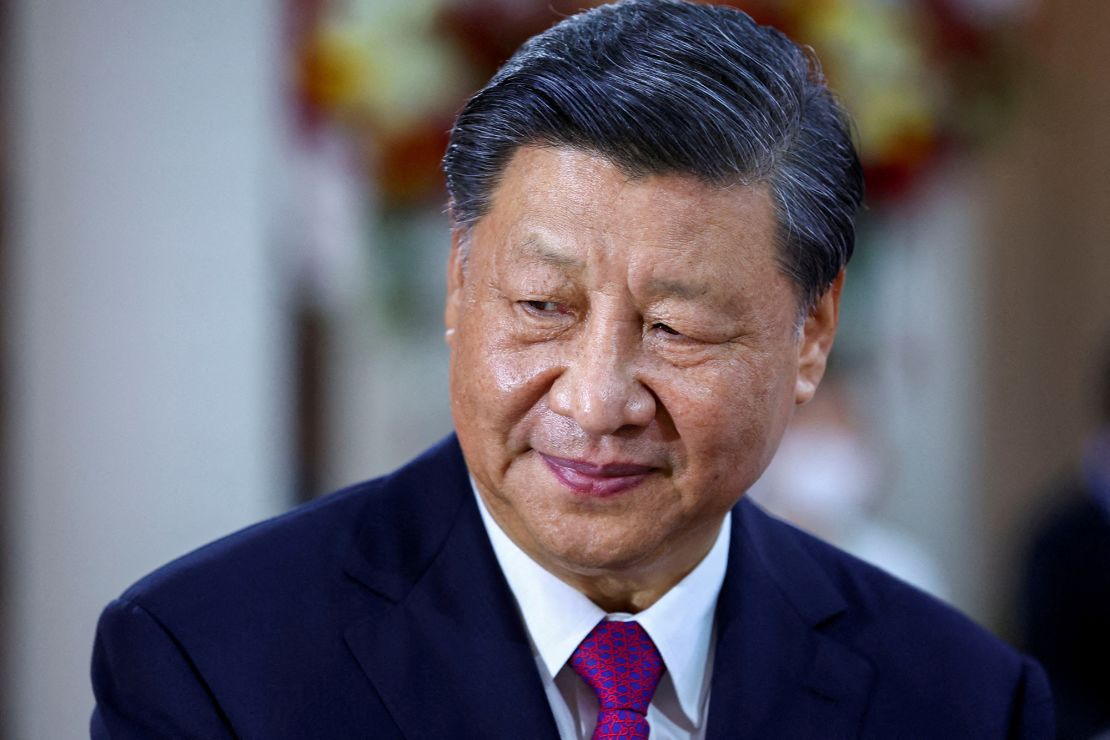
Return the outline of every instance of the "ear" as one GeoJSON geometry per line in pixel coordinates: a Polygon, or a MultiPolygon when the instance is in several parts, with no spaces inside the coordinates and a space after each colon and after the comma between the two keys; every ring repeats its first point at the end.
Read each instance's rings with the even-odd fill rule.
{"type": "Polygon", "coordinates": [[[448,346],[453,346],[453,340],[455,332],[462,309],[465,259],[463,255],[462,243],[464,238],[460,229],[452,229],[452,240],[447,269],[447,288],[444,317],[446,331],[445,336],[448,346]]]}
{"type": "Polygon", "coordinates": [[[830,286],[818,300],[806,317],[799,349],[799,361],[795,392],[795,404],[804,404],[812,398],[825,372],[828,356],[833,344],[838,324],[840,297],[845,275],[843,268],[830,286]]]}

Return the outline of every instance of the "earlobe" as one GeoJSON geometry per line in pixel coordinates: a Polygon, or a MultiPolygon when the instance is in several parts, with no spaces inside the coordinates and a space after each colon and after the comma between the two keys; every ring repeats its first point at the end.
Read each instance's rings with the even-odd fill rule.
{"type": "Polygon", "coordinates": [[[812,308],[806,318],[799,350],[799,361],[795,392],[795,404],[804,404],[812,398],[824,374],[838,325],[840,297],[846,271],[842,269],[833,282],[812,308]]]}

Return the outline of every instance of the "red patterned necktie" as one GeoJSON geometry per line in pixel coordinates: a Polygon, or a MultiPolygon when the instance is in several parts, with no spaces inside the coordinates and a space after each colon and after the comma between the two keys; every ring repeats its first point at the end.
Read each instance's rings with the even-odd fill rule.
{"type": "Polygon", "coordinates": [[[572,668],[597,694],[599,702],[599,713],[592,740],[647,740],[650,730],[646,717],[647,709],[664,670],[663,662],[655,645],[642,627],[634,621],[621,622],[602,620],[589,634],[576,649],[570,660],[572,668]]]}

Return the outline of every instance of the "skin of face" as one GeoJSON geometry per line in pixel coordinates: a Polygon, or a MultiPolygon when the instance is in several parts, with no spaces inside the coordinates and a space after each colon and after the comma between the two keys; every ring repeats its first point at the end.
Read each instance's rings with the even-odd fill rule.
{"type": "Polygon", "coordinates": [[[726,514],[768,465],[796,404],[807,402],[818,386],[835,333],[843,272],[799,326],[798,291],[777,265],[775,209],[769,188],[759,185],[721,188],[681,175],[632,177],[602,157],[571,148],[529,146],[514,153],[492,197],[491,207],[464,238],[456,234],[448,270],[447,335],[451,351],[450,388],[455,429],[479,493],[498,525],[535,561],[609,611],[636,612],[648,607],[692,569],[710,549],[726,514]]]}

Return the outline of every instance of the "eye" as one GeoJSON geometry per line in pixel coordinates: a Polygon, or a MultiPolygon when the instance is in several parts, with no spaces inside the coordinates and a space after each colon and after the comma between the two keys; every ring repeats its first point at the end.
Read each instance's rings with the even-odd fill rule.
{"type": "Polygon", "coordinates": [[[563,304],[553,301],[531,300],[525,300],[520,303],[530,312],[539,315],[562,315],[570,313],[569,309],[563,304]]]}
{"type": "Polygon", "coordinates": [[[671,335],[677,336],[681,334],[669,326],[661,322],[657,322],[652,325],[652,329],[661,331],[666,334],[671,335]]]}

